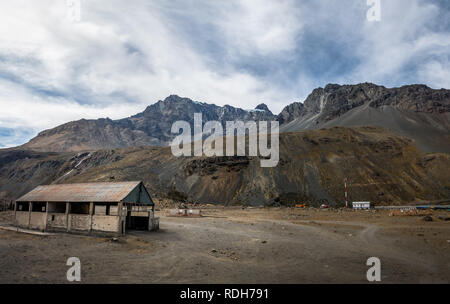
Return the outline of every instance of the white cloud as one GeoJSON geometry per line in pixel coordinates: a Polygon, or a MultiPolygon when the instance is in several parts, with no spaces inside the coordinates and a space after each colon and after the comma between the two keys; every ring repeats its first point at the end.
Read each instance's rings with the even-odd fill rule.
{"type": "Polygon", "coordinates": [[[382,1],[382,17],[380,22],[364,22],[361,31],[361,40],[357,45],[355,54],[360,58],[361,63],[352,75],[346,75],[341,78],[347,78],[351,81],[368,81],[388,85],[394,85],[407,84],[411,81],[416,82],[422,82],[433,87],[443,83],[450,83],[443,78],[434,77],[424,77],[423,70],[429,71],[434,65],[429,65],[439,57],[444,58],[450,55],[450,32],[438,32],[431,26],[432,22],[440,18],[440,8],[435,4],[419,0],[397,0],[395,1],[382,1]]]}
{"type": "MultiPolygon", "coordinates": [[[[173,93],[219,104],[230,104],[252,109],[259,101],[282,100],[284,94],[253,76],[233,70],[219,72],[207,66],[207,60],[193,49],[182,37],[175,35],[164,16],[157,9],[157,2],[151,3],[143,0],[126,3],[122,1],[108,1],[108,6],[100,1],[82,1],[82,22],[72,23],[67,20],[65,1],[18,1],[0,2],[1,22],[9,25],[0,27],[0,70],[5,80],[1,80],[0,105],[4,110],[0,114],[0,127],[27,127],[36,131],[55,126],[65,121],[83,118],[111,117],[118,118],[133,114],[144,109],[147,105],[173,93]],[[46,96],[46,92],[55,92],[55,96],[46,96]]],[[[283,50],[292,46],[294,42],[286,31],[293,21],[273,20],[267,6],[254,19],[249,2],[239,10],[245,19],[250,18],[248,32],[239,37],[239,41],[251,40],[243,43],[265,53],[271,45],[270,41],[275,40],[281,46],[273,48],[283,50]],[[265,35],[258,35],[263,30],[265,35]]],[[[240,33],[238,28],[231,28],[231,19],[222,26],[231,40],[234,32],[240,33]]],[[[286,4],[270,4],[276,15],[285,12],[286,4]]]]}
{"type": "MultiPolygon", "coordinates": [[[[261,102],[267,103],[272,111],[278,113],[288,103],[301,100],[316,86],[325,85],[324,81],[351,83],[370,81],[386,85],[412,81],[424,83],[434,87],[449,87],[449,30],[437,30],[432,21],[442,16],[438,6],[422,0],[402,0],[382,1],[382,20],[378,23],[370,23],[365,19],[367,7],[365,0],[321,1],[267,0],[194,1],[178,0],[170,1],[148,0],[120,1],[82,0],[82,22],[73,23],[66,19],[67,9],[65,1],[51,0],[30,1],[28,0],[0,1],[0,109],[0,128],[12,128],[37,132],[71,120],[102,117],[119,118],[140,112],[148,105],[171,94],[176,94],[198,100],[222,105],[229,104],[244,108],[252,108],[261,102]],[[320,65],[321,57],[302,57],[307,50],[311,56],[318,54],[329,60],[354,60],[359,63],[347,71],[335,70],[331,75],[326,65],[313,73],[315,63],[320,65]],[[347,57],[333,59],[337,50],[347,57]],[[260,73],[265,67],[270,67],[266,73],[260,73]]],[[[29,138],[20,131],[13,142],[19,142],[29,138]]]]}
{"type": "Polygon", "coordinates": [[[287,0],[276,1],[266,0],[251,0],[249,1],[231,1],[232,5],[229,5],[228,10],[223,11],[222,17],[216,20],[217,26],[222,29],[225,38],[238,53],[237,55],[251,55],[255,53],[263,55],[268,55],[280,52],[295,50],[302,28],[302,21],[301,10],[295,5],[295,1],[287,0]]]}

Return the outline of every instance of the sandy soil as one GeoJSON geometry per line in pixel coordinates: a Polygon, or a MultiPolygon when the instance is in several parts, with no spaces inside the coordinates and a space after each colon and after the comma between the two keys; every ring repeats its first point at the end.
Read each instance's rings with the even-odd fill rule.
{"type": "MultiPolygon", "coordinates": [[[[0,283],[66,283],[66,262],[69,257],[79,257],[81,261],[82,282],[87,283],[366,283],[367,259],[373,256],[380,258],[381,262],[382,283],[450,283],[450,222],[443,219],[450,216],[449,212],[434,211],[432,222],[425,222],[422,217],[389,217],[387,211],[344,211],[309,209],[305,210],[289,209],[206,209],[204,218],[180,218],[166,217],[164,211],[160,212],[160,232],[144,232],[134,231],[114,242],[111,238],[65,234],[38,236],[0,230],[0,283]]],[[[10,214],[1,213],[0,224],[10,221],[10,214]]]]}

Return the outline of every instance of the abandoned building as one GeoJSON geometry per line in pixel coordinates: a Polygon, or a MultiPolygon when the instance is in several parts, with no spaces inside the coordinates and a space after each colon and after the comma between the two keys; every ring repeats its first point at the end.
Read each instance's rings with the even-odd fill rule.
{"type": "Polygon", "coordinates": [[[126,230],[159,230],[159,218],[154,217],[154,203],[143,183],[139,181],[131,182],[95,183],[42,185],[16,200],[14,208],[16,226],[22,228],[35,229],[43,231],[59,231],[88,233],[95,232],[125,234],[126,230]]]}

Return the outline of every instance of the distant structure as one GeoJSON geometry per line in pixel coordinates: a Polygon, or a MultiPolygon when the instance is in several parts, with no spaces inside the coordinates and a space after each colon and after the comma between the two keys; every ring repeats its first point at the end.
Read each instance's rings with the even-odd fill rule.
{"type": "Polygon", "coordinates": [[[368,202],[353,202],[352,204],[352,208],[355,209],[370,209],[370,204],[372,203],[368,202]]]}
{"type": "Polygon", "coordinates": [[[159,218],[154,218],[154,204],[147,190],[141,181],[131,182],[91,183],[46,185],[38,187],[16,200],[14,205],[15,221],[17,227],[47,231],[59,231],[89,233],[96,232],[119,234],[125,234],[126,230],[159,230],[159,218]]]}
{"type": "Polygon", "coordinates": [[[202,217],[202,215],[201,210],[197,209],[183,209],[179,208],[181,209],[173,209],[169,210],[169,215],[167,216],[174,217],[202,217]]]}

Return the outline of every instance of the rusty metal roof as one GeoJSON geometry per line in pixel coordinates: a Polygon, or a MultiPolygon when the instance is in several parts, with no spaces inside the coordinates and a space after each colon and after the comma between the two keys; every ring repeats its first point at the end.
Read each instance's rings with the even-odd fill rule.
{"type": "Polygon", "coordinates": [[[36,187],[35,189],[16,200],[19,202],[119,202],[128,196],[141,182],[139,181],[133,181],[131,182],[115,182],[93,183],[61,184],[44,185],[36,187]]]}

